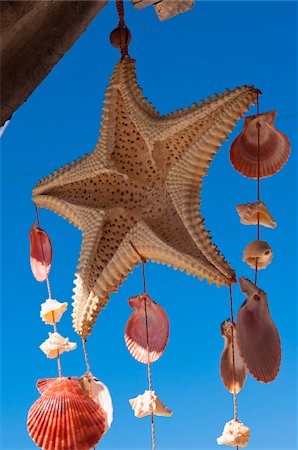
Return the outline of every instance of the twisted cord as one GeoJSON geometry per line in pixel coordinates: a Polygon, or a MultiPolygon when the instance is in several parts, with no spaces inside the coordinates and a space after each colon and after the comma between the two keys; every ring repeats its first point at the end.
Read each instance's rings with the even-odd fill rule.
{"type": "MultiPolygon", "coordinates": [[[[234,334],[234,327],[233,325],[232,327],[232,356],[233,376],[233,406],[234,420],[238,421],[237,410],[237,402],[236,383],[235,362],[235,355],[234,334]]],[[[230,297],[230,311],[231,319],[234,326],[234,321],[233,303],[232,290],[232,286],[230,283],[229,287],[230,297]]],[[[239,450],[238,446],[236,446],[236,450],[239,450]]]]}
{"type": "MultiPolygon", "coordinates": [[[[260,131],[261,125],[258,121],[257,124],[257,200],[260,200],[260,131]]],[[[260,215],[258,211],[257,216],[257,239],[260,240],[260,215]]],[[[255,285],[257,285],[258,275],[258,258],[256,258],[255,273],[255,285]]],[[[259,114],[259,95],[257,95],[257,114],[259,114]]]]}
{"type": "Polygon", "coordinates": [[[122,59],[126,56],[128,55],[128,43],[126,38],[128,30],[128,29],[125,23],[124,18],[125,11],[124,10],[124,1],[122,0],[116,0],[116,6],[118,14],[119,20],[118,24],[118,28],[120,28],[121,32],[121,41],[120,50],[122,59]]]}

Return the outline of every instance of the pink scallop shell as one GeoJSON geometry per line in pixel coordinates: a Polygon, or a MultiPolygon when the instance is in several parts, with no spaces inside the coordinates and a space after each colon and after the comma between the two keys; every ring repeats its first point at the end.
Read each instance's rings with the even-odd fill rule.
{"type": "Polygon", "coordinates": [[[288,160],[290,152],[290,142],[286,135],[274,128],[274,122],[276,115],[276,111],[267,112],[245,118],[244,128],[240,135],[236,138],[232,144],[230,152],[230,159],[233,166],[236,170],[245,176],[251,178],[257,178],[258,152],[258,124],[260,124],[260,178],[268,177],[279,171],[288,160]]]}
{"type": "Polygon", "coordinates": [[[90,398],[84,392],[81,388],[78,379],[74,377],[70,378],[63,378],[40,380],[37,384],[42,392],[41,396],[31,407],[28,414],[27,426],[29,434],[35,443],[44,450],[88,450],[96,445],[104,433],[105,427],[105,416],[103,410],[90,398]]]}
{"type": "Polygon", "coordinates": [[[157,304],[146,294],[142,294],[129,299],[129,306],[136,309],[131,315],[127,323],[125,331],[125,341],[128,349],[133,357],[138,361],[147,364],[148,362],[147,337],[146,331],[145,308],[145,303],[146,301],[149,348],[149,357],[150,363],[158,360],[164,351],[168,341],[169,331],[169,322],[165,310],[157,304]]]}
{"type": "Polygon", "coordinates": [[[51,241],[48,235],[45,231],[38,227],[34,223],[31,229],[29,234],[30,238],[30,259],[31,269],[33,274],[37,281],[43,282],[46,278],[50,270],[51,265],[52,261],[52,248],[51,241]]]}
{"type": "Polygon", "coordinates": [[[237,341],[240,352],[251,375],[259,381],[266,383],[273,381],[276,377],[279,371],[281,360],[281,345],[278,331],[270,315],[266,294],[247,279],[240,277],[240,285],[242,290],[248,297],[239,310],[237,320],[237,341]],[[252,293],[247,295],[250,291],[252,293]]]}

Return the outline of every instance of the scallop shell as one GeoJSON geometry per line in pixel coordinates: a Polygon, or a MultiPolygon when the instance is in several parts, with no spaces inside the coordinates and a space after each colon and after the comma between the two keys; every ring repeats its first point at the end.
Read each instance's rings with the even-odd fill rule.
{"type": "Polygon", "coordinates": [[[260,130],[260,149],[259,162],[260,160],[259,172],[260,178],[271,176],[281,169],[288,159],[290,152],[290,143],[286,135],[274,128],[274,122],[276,115],[276,111],[267,112],[245,118],[244,129],[232,144],[230,152],[230,159],[233,166],[236,170],[245,176],[251,178],[257,178],[258,154],[258,126],[260,130]]]}
{"type": "Polygon", "coordinates": [[[222,434],[217,440],[217,445],[226,445],[234,447],[239,447],[243,448],[247,446],[250,434],[250,429],[241,422],[234,419],[226,423],[222,434]]]}
{"type": "Polygon", "coordinates": [[[149,357],[151,363],[159,359],[165,349],[168,341],[169,331],[169,322],[165,310],[157,304],[146,294],[142,294],[129,299],[129,306],[136,309],[131,315],[127,323],[125,333],[125,341],[128,349],[134,358],[138,361],[147,364],[148,362],[147,338],[146,329],[145,306],[146,304],[148,330],[149,352],[149,357]]]}
{"type": "Polygon", "coordinates": [[[279,371],[281,360],[281,345],[278,331],[270,315],[266,293],[253,284],[250,280],[240,276],[239,282],[242,292],[246,295],[247,299],[240,308],[237,319],[237,341],[240,352],[251,375],[259,381],[266,383],[273,381],[276,377],[279,371]]]}
{"type": "Polygon", "coordinates": [[[237,393],[241,390],[244,385],[246,379],[247,373],[244,361],[240,355],[236,339],[236,328],[235,324],[230,320],[232,319],[228,319],[221,324],[221,334],[224,339],[224,348],[221,356],[220,365],[220,371],[222,380],[224,385],[229,391],[229,392],[234,393],[234,385],[233,362],[233,355],[232,338],[234,343],[234,353],[235,375],[235,392],[237,393]]]}
{"type": "Polygon", "coordinates": [[[68,304],[67,302],[61,303],[54,299],[47,299],[46,302],[41,304],[41,307],[40,316],[45,323],[48,324],[53,325],[59,322],[64,312],[66,311],[68,304]]]}
{"type": "Polygon", "coordinates": [[[48,235],[45,231],[38,227],[34,223],[31,229],[29,234],[30,240],[30,259],[31,269],[33,274],[37,281],[43,282],[46,278],[50,271],[52,260],[52,248],[51,241],[48,235]]]}
{"type": "Polygon", "coordinates": [[[272,261],[273,253],[271,248],[267,242],[259,240],[255,240],[247,245],[243,253],[243,261],[247,263],[251,268],[255,269],[257,264],[258,269],[263,269],[267,267],[272,261]]]}
{"type": "Polygon", "coordinates": [[[79,380],[81,386],[86,394],[88,395],[101,407],[105,414],[106,423],[106,427],[104,432],[106,433],[111,426],[113,419],[113,408],[111,396],[109,391],[107,387],[100,381],[89,372],[86,372],[79,380]]]}
{"type": "Polygon", "coordinates": [[[57,332],[51,333],[51,331],[49,334],[49,338],[42,343],[39,348],[45,353],[48,358],[54,358],[61,354],[65,352],[71,351],[76,349],[77,345],[76,343],[71,342],[70,343],[68,338],[65,338],[58,333],[57,332]]]}
{"type": "Polygon", "coordinates": [[[153,415],[168,417],[172,416],[173,412],[166,407],[159,399],[154,391],[146,390],[143,394],[139,395],[135,398],[128,400],[134,411],[134,415],[138,418],[142,418],[148,415],[155,414],[153,415]]]}
{"type": "Polygon", "coordinates": [[[260,200],[256,201],[257,202],[237,205],[236,208],[240,218],[241,223],[247,225],[254,225],[258,224],[258,215],[259,217],[259,221],[260,225],[271,228],[275,228],[277,224],[272,217],[268,209],[264,203],[260,200]]]}
{"type": "MultiPolygon", "coordinates": [[[[88,450],[96,445],[104,433],[105,425],[105,419],[104,412],[92,399],[87,396],[81,388],[77,378],[68,378],[60,377],[44,383],[49,386],[43,391],[41,396],[31,407],[28,414],[27,427],[30,436],[36,444],[38,446],[45,450],[88,450]]],[[[41,387],[43,380],[39,380],[41,387]]]]}

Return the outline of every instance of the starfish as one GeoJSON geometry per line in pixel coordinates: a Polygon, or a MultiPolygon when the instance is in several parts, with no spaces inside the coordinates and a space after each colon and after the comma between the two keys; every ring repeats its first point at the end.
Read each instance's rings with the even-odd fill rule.
{"type": "Polygon", "coordinates": [[[116,65],[106,92],[101,133],[94,150],[83,158],[41,180],[33,190],[33,200],[38,207],[45,207],[66,218],[82,231],[82,244],[74,292],[73,324],[77,333],[84,337],[89,335],[100,311],[108,302],[110,293],[115,291],[142,258],[167,265],[222,286],[235,282],[235,274],[213,243],[199,211],[202,180],[216,152],[237,121],[256,100],[259,91],[251,86],[245,86],[222,94],[192,107],[162,116],[145,99],[137,83],[134,60],[128,56],[116,65]]]}

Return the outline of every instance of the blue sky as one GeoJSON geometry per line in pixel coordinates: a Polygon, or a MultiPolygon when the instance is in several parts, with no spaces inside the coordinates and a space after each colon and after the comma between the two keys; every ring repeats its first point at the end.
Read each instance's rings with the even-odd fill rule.
{"type": "MultiPolygon", "coordinates": [[[[276,175],[261,182],[261,196],[278,222],[276,230],[261,229],[262,237],[270,243],[274,253],[273,263],[259,275],[259,285],[267,292],[271,313],[281,335],[283,354],[281,370],[276,381],[268,385],[259,384],[249,376],[244,389],[238,396],[239,418],[251,428],[250,450],[297,450],[297,324],[296,193],[295,164],[297,144],[297,85],[297,45],[296,36],[297,4],[293,2],[252,2],[198,2],[193,10],[163,23],[158,21],[152,8],[137,11],[127,2],[127,21],[133,36],[129,52],[137,61],[138,80],[145,94],[163,114],[217,93],[244,84],[253,84],[263,91],[260,101],[261,111],[277,109],[276,127],[290,137],[292,152],[287,165],[276,175]]],[[[26,432],[26,413],[39,394],[34,386],[38,378],[56,376],[56,362],[46,358],[38,347],[52,328],[43,324],[39,317],[40,304],[47,298],[46,285],[35,282],[30,271],[28,233],[35,216],[30,192],[38,179],[93,149],[97,140],[103,95],[119,53],[109,45],[109,34],[117,22],[114,5],[110,3],[23,106],[16,112],[3,137],[1,154],[2,206],[2,277],[1,281],[2,299],[1,321],[2,325],[2,387],[1,450],[27,450],[36,448],[26,432]]],[[[148,291],[166,310],[170,320],[170,340],[163,357],[152,365],[153,386],[164,403],[174,411],[173,418],[156,418],[156,447],[161,450],[206,450],[218,448],[216,441],[226,421],[232,418],[232,396],[224,388],[219,377],[219,360],[223,345],[220,330],[220,323],[229,316],[228,289],[211,286],[166,267],[150,263],[146,266],[148,291]]],[[[126,322],[131,312],[126,299],[142,291],[141,269],[136,268],[100,316],[88,342],[89,355],[93,373],[108,386],[113,398],[115,413],[112,427],[99,446],[102,450],[150,449],[150,419],[135,419],[127,399],[142,393],[147,386],[146,367],[134,360],[126,349],[123,336],[126,322]]],[[[215,242],[240,275],[253,278],[253,271],[241,261],[243,247],[256,237],[256,228],[241,225],[234,205],[256,200],[256,183],[235,172],[229,162],[229,145],[241,130],[242,120],[216,156],[203,185],[202,211],[215,242]]],[[[80,376],[85,370],[83,355],[78,337],[72,329],[70,316],[73,279],[81,242],[80,232],[52,212],[40,210],[41,223],[51,236],[54,250],[54,259],[50,277],[54,299],[69,302],[69,309],[59,324],[59,332],[78,343],[78,349],[62,357],[63,374],[80,376]]],[[[234,300],[236,311],[245,299],[236,286],[234,300]]]]}

